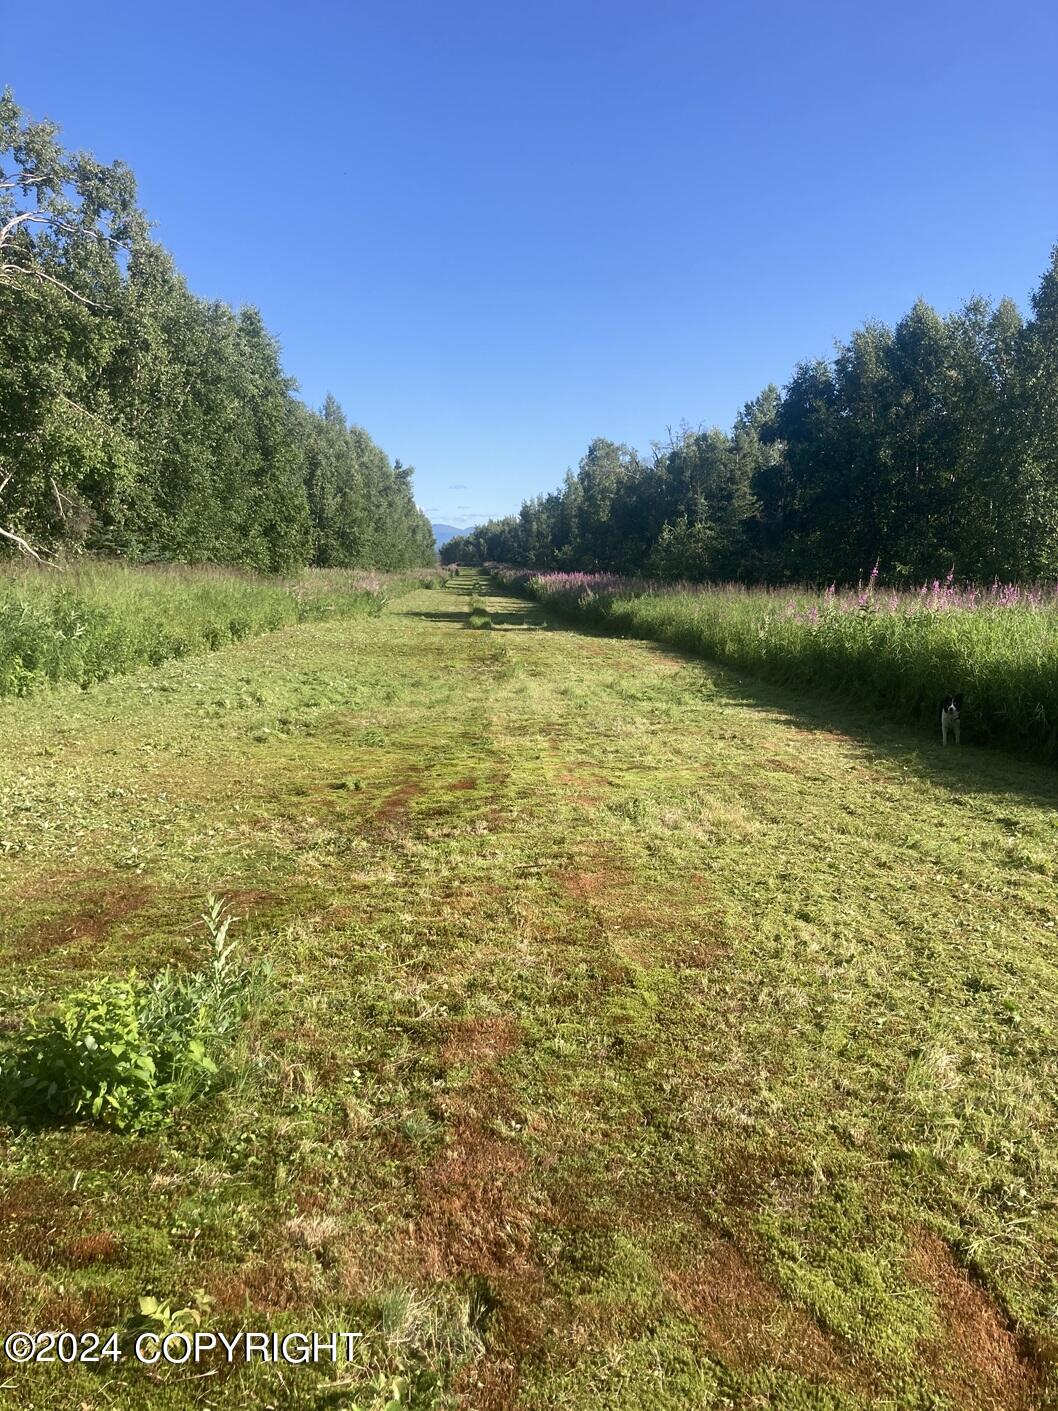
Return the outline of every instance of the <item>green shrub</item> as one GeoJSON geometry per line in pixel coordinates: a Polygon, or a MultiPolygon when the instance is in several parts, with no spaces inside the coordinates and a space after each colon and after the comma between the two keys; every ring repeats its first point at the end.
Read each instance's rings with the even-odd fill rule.
{"type": "Polygon", "coordinates": [[[69,995],[50,1016],[32,1018],[14,1055],[3,1068],[0,1083],[4,1108],[14,1117],[32,1121],[89,1119],[120,1128],[137,1125],[157,1112],[160,1097],[157,1045],[147,1036],[142,1020],[144,985],[134,974],[126,979],[108,979],[69,995]]]}
{"type": "Polygon", "coordinates": [[[100,980],[63,998],[53,1009],[32,1016],[0,1064],[0,1108],[8,1118],[28,1125],[86,1120],[123,1130],[141,1130],[161,1123],[172,1108],[189,1099],[218,1074],[218,1059],[245,1011],[250,975],[232,962],[234,943],[227,939],[231,921],[223,902],[210,897],[204,919],[209,936],[206,964],[182,976],[168,967],[149,982],[136,974],[100,980]]]}

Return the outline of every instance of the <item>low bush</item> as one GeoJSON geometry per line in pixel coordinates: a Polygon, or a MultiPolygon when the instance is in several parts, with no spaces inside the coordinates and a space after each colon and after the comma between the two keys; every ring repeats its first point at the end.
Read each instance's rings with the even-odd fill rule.
{"type": "Polygon", "coordinates": [[[162,1123],[170,1111],[216,1080],[220,1061],[247,1006],[252,976],[233,961],[234,943],[227,938],[232,919],[222,902],[210,896],[204,920],[208,934],[208,954],[201,968],[179,975],[169,966],[149,981],[136,974],[100,980],[63,998],[53,1007],[33,1015],[0,1060],[0,1108],[8,1120],[30,1125],[86,1120],[123,1130],[142,1130],[162,1123]]]}

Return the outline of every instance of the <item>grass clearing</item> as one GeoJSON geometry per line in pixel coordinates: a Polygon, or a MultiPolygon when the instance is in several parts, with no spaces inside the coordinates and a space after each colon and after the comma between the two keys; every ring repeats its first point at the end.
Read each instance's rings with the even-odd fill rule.
{"type": "Polygon", "coordinates": [[[1058,749],[1058,592],[996,583],[986,588],[960,588],[950,578],[924,585],[917,593],[877,588],[875,575],[857,590],[817,592],[802,587],[750,588],[734,584],[673,585],[606,574],[565,573],[499,568],[497,576],[568,619],[625,636],[653,639],[765,679],[863,701],[905,720],[938,726],[940,700],[950,691],[962,694],[976,741],[1021,749],[1052,759],[1058,749]]]}
{"type": "Polygon", "coordinates": [[[1053,1402],[1058,1304],[1058,1114],[1055,1053],[1058,782],[1049,771],[972,745],[949,751],[862,708],[803,698],[658,646],[558,628],[536,607],[465,572],[443,589],[409,594],[377,616],[307,623],[98,685],[0,705],[0,1009],[8,1015],[108,977],[194,968],[204,933],[190,928],[208,891],[230,898],[245,964],[270,964],[272,976],[236,1034],[229,1082],[158,1131],[0,1128],[0,1322],[7,1328],[125,1329],[146,1298],[200,1315],[204,1329],[347,1329],[365,1333],[351,1365],[199,1369],[3,1367],[0,1384],[16,1408],[365,1407],[588,1408],[1038,1408],[1053,1402]],[[475,592],[494,623],[486,634],[462,631],[475,592]]]}
{"type": "Polygon", "coordinates": [[[0,696],[20,696],[62,681],[85,687],[139,667],[209,651],[292,623],[380,613],[389,598],[444,580],[444,570],[382,574],[355,570],[309,569],[288,582],[228,568],[131,565],[115,561],[83,561],[59,569],[12,563],[0,566],[0,696]]]}

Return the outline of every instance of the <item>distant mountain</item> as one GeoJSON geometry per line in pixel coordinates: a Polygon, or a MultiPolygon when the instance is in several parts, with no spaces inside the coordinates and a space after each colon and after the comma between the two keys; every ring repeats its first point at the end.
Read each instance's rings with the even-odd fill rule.
{"type": "Polygon", "coordinates": [[[464,530],[447,524],[433,523],[431,526],[436,544],[439,549],[450,540],[464,533],[464,530]]]}

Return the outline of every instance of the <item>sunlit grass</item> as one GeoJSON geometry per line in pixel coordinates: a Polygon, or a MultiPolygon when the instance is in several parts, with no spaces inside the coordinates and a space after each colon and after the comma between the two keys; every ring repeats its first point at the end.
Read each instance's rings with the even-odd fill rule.
{"type": "Polygon", "coordinates": [[[296,579],[273,579],[231,569],[175,566],[149,567],[102,561],[72,565],[62,570],[9,564],[0,571],[0,696],[23,695],[44,685],[67,681],[84,686],[140,667],[215,649],[258,634],[303,621],[378,614],[388,598],[433,581],[443,570],[387,574],[355,570],[308,570],[296,579]]]}
{"type": "Polygon", "coordinates": [[[949,691],[964,694],[969,738],[1054,754],[1058,743],[1058,597],[1053,589],[996,584],[983,588],[959,588],[950,581],[927,584],[915,592],[893,592],[876,587],[874,581],[847,592],[801,588],[749,589],[735,585],[667,585],[606,575],[542,573],[500,569],[499,575],[555,610],[624,635],[655,639],[771,680],[834,692],[884,707],[898,717],[935,723],[940,698],[949,691]]]}

